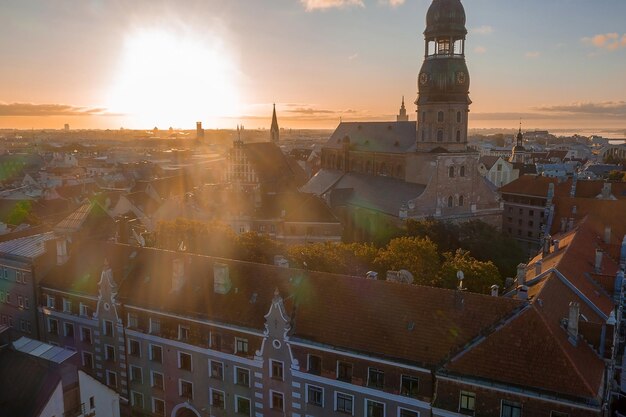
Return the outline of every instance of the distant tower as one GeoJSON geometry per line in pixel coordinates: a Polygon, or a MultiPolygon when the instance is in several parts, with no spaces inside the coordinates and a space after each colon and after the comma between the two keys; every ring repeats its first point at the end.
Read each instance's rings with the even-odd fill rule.
{"type": "Polygon", "coordinates": [[[519,132],[516,137],[516,144],[513,148],[511,156],[509,162],[516,163],[525,163],[528,156],[528,152],[526,150],[523,145],[523,136],[522,131],[521,120],[520,122],[519,132]]]}
{"type": "Polygon", "coordinates": [[[279,127],[278,125],[275,105],[274,103],[273,111],[271,127],[270,132],[270,137],[272,142],[277,143],[279,142],[279,127]]]}
{"type": "Polygon", "coordinates": [[[204,136],[204,130],[202,127],[202,123],[203,122],[200,121],[196,122],[196,136],[198,139],[202,139],[204,136]]]}
{"type": "Polygon", "coordinates": [[[409,118],[406,111],[404,99],[404,95],[402,98],[402,102],[399,113],[397,116],[397,122],[408,122],[409,120],[409,118]]]}
{"type": "Polygon", "coordinates": [[[66,132],[70,130],[70,125],[66,123],[65,125],[64,123],[64,129],[66,132]]]}
{"type": "Polygon", "coordinates": [[[416,102],[418,119],[417,128],[417,151],[429,152],[437,148],[452,152],[461,152],[467,150],[467,135],[469,106],[471,102],[469,95],[470,80],[465,59],[465,44],[467,32],[465,11],[460,0],[433,0],[426,17],[425,42],[425,58],[418,79],[418,98],[416,102]]]}

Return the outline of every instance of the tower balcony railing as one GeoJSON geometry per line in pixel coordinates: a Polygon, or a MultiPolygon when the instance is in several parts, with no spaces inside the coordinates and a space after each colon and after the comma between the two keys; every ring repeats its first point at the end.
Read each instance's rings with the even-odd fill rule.
{"type": "Polygon", "coordinates": [[[461,53],[447,53],[445,54],[431,54],[426,56],[426,59],[435,59],[454,58],[465,58],[465,55],[461,53]]]}

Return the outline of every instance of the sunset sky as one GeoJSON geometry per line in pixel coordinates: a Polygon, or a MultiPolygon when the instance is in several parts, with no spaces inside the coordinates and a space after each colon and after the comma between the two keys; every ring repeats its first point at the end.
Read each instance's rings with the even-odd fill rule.
{"type": "MultiPolygon", "coordinates": [[[[281,127],[333,128],[342,120],[393,120],[403,94],[414,120],[417,75],[423,58],[423,33],[429,0],[259,0],[137,1],[117,0],[51,1],[4,1],[0,5],[0,128],[62,128],[66,122],[73,128],[194,128],[197,119],[207,128],[233,128],[240,122],[249,128],[269,127],[272,102],[276,102],[281,127]]],[[[471,127],[515,127],[522,116],[528,128],[626,128],[626,0],[464,0],[469,32],[467,57],[471,78],[471,127]]]]}

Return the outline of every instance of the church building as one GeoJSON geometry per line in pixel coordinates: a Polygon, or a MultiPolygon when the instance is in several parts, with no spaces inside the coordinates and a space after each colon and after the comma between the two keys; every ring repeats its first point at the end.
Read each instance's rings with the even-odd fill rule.
{"type": "Polygon", "coordinates": [[[425,45],[424,61],[418,76],[417,121],[409,121],[403,101],[397,120],[388,122],[341,122],[321,151],[322,169],[303,187],[303,191],[315,193],[323,197],[345,224],[348,237],[355,239],[369,239],[378,234],[386,225],[397,224],[408,218],[419,219],[429,217],[457,222],[479,219],[496,226],[500,226],[502,209],[496,191],[478,172],[479,154],[468,148],[469,87],[470,79],[465,57],[467,31],[465,9],[459,0],[434,0],[427,13],[424,35],[425,45]]]}

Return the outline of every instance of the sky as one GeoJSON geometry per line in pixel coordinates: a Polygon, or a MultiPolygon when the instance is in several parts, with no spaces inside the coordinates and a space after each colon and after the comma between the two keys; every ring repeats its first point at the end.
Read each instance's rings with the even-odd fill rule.
{"type": "MultiPolygon", "coordinates": [[[[62,128],[65,122],[73,128],[195,128],[195,121],[202,121],[205,128],[233,128],[242,123],[248,128],[269,128],[272,106],[275,102],[281,128],[333,128],[342,120],[394,120],[403,95],[414,121],[418,74],[423,58],[425,15],[431,0],[133,0],[103,0],[63,1],[7,0],[0,2],[0,128],[62,128]]],[[[470,128],[515,128],[522,117],[525,128],[626,128],[626,0],[463,0],[468,20],[467,60],[471,79],[470,128]]]]}

